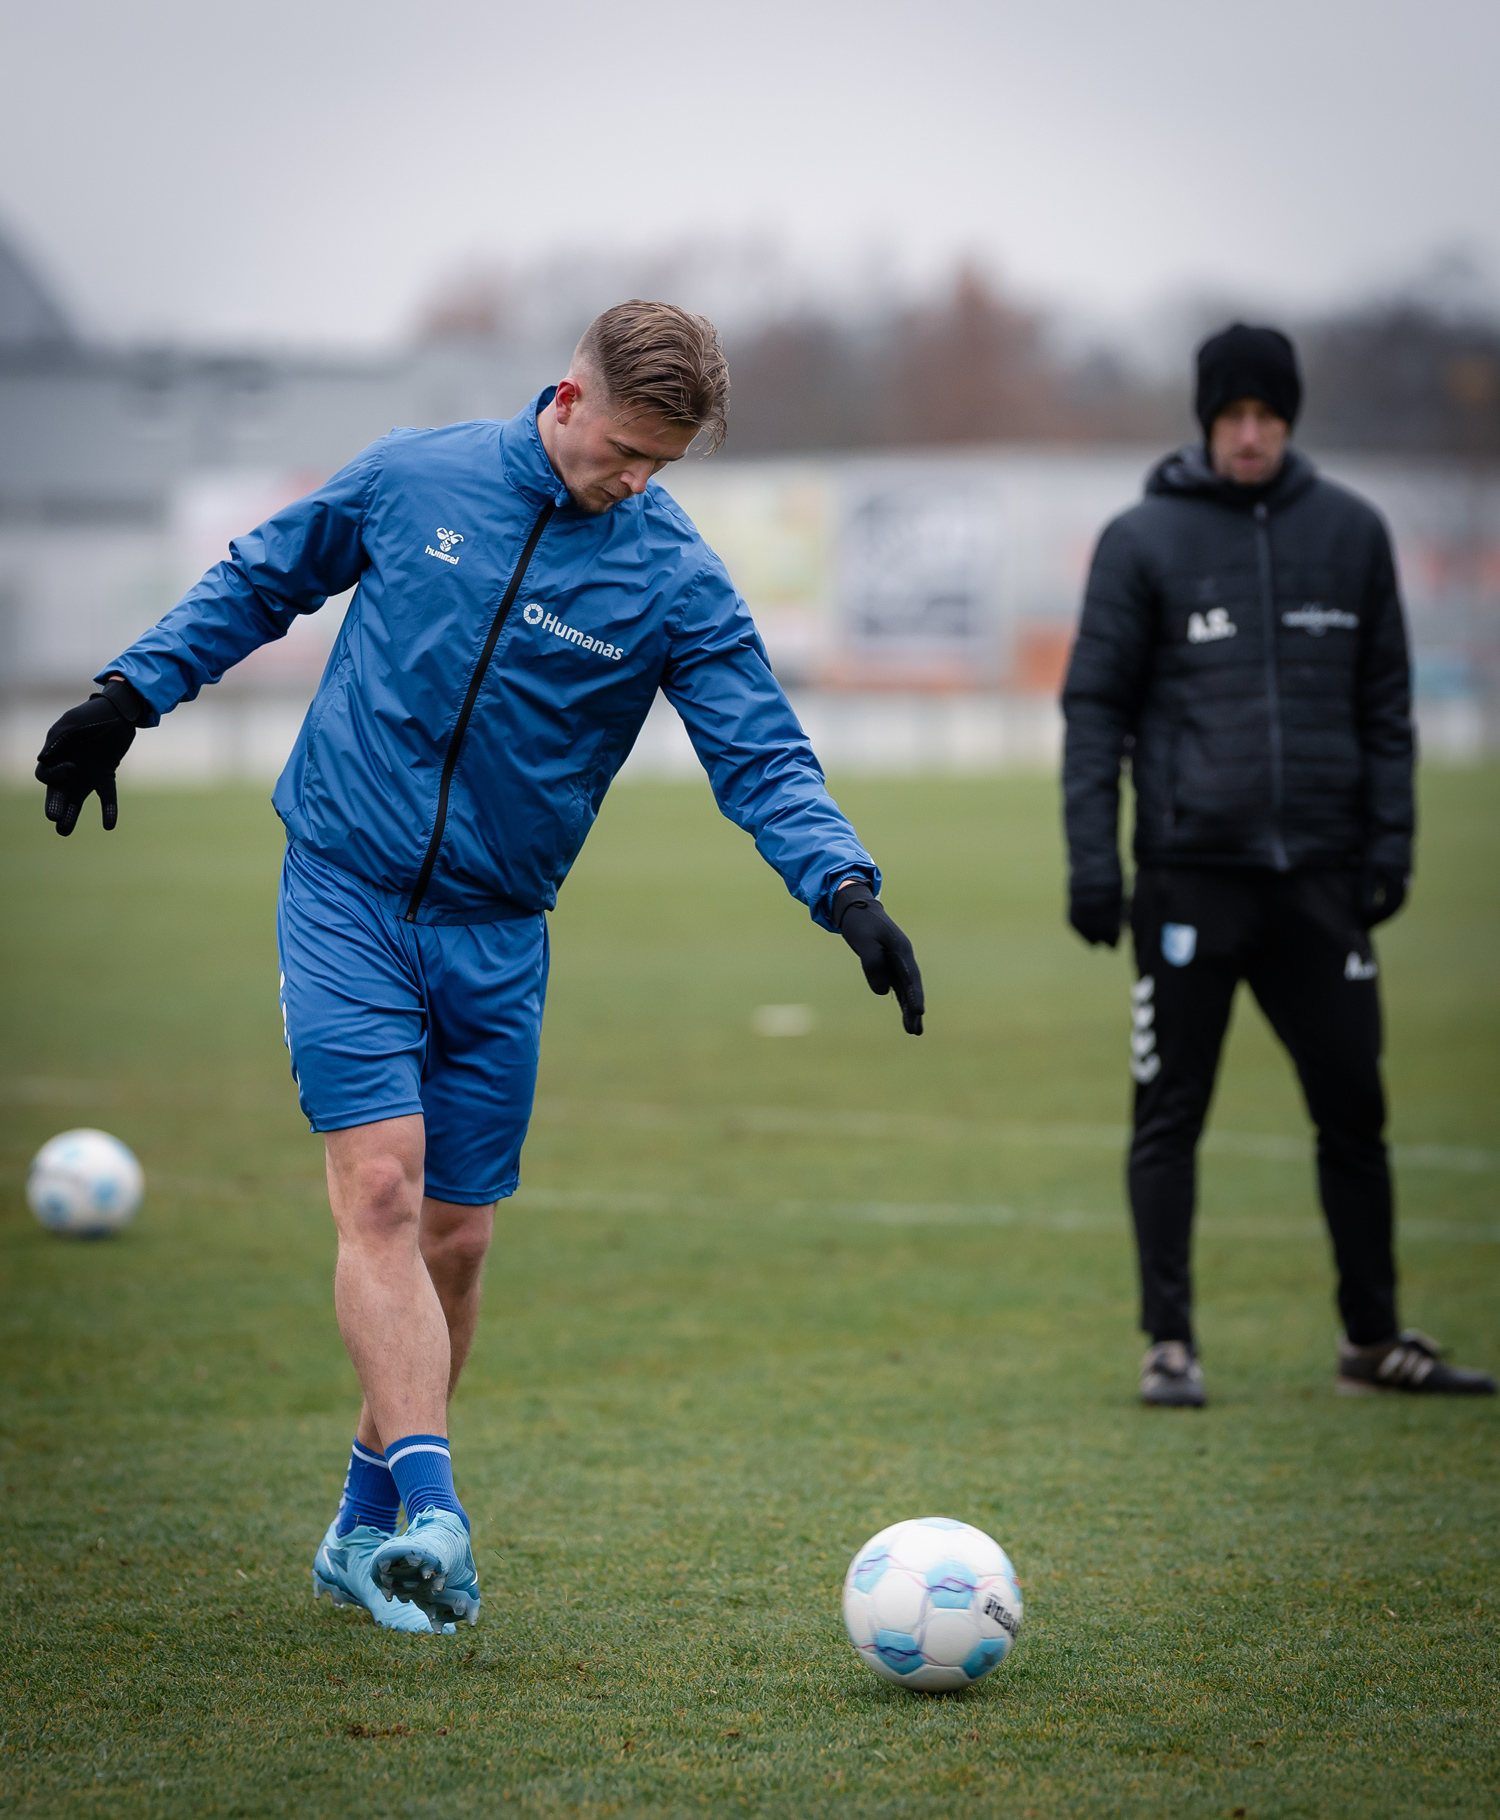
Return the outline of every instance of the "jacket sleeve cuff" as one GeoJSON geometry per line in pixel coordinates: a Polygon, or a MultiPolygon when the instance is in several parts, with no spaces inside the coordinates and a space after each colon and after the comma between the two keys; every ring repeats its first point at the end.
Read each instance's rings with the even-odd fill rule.
{"type": "Polygon", "coordinates": [[[881,880],[879,869],[866,863],[858,863],[832,870],[826,875],[822,892],[809,906],[815,922],[831,932],[837,932],[839,919],[835,916],[834,899],[841,887],[851,880],[856,880],[878,896],[881,880]]]}
{"type": "MultiPolygon", "coordinates": [[[[156,727],[160,722],[162,711],[158,709],[138,683],[129,676],[124,666],[120,664],[110,664],[93,678],[102,692],[107,692],[107,684],[112,677],[123,678],[135,698],[140,704],[140,712],[133,720],[134,726],[146,728],[156,727]]],[[[168,707],[176,704],[168,703],[168,707]]]]}

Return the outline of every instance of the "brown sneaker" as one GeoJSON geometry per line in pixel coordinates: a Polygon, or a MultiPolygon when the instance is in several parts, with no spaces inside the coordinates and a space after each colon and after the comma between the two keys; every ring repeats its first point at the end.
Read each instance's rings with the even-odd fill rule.
{"type": "Polygon", "coordinates": [[[1495,1395],[1497,1382],[1486,1373],[1442,1364],[1442,1349],[1430,1337],[1416,1329],[1406,1329],[1394,1339],[1371,1346],[1356,1346],[1341,1336],[1336,1391],[1342,1395],[1362,1395],[1388,1391],[1445,1395],[1495,1395]]]}
{"type": "Polygon", "coordinates": [[[1202,1407],[1207,1403],[1202,1374],[1196,1355],[1187,1344],[1177,1341],[1153,1343],[1142,1360],[1140,1376],[1140,1398],[1144,1404],[1162,1407],[1202,1407]]]}

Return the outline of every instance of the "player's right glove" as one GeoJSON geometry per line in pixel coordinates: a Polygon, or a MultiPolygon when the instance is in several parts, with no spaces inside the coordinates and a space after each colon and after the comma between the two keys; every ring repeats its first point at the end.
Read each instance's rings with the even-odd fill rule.
{"type": "Polygon", "coordinates": [[[901,1010],[904,1030],[912,1035],[922,1035],[925,1000],[921,978],[909,939],[886,912],[870,886],[863,882],[849,882],[841,885],[832,898],[831,921],[860,959],[870,989],[879,996],[894,991],[901,1010]]]}
{"type": "Polygon", "coordinates": [[[1091,945],[1103,944],[1113,949],[1119,941],[1124,906],[1122,892],[1117,892],[1096,894],[1071,893],[1067,918],[1075,930],[1091,945]]]}
{"type": "Polygon", "coordinates": [[[82,704],[66,712],[49,731],[34,774],[46,786],[45,813],[61,836],[71,835],[88,794],[98,792],[104,829],[113,830],[118,818],[115,771],[135,738],[136,724],[147,712],[147,703],[127,681],[115,677],[82,704]]]}

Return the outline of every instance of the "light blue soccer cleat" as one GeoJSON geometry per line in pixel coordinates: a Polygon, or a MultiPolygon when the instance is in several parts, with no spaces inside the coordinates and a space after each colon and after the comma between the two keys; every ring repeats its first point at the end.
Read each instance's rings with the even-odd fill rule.
{"type": "Polygon", "coordinates": [[[337,1606],[363,1607],[378,1626],[395,1630],[430,1634],[433,1630],[453,1632],[454,1624],[431,1623],[427,1614],[415,1605],[399,1602],[382,1591],[372,1573],[371,1562],[377,1548],[393,1539],[381,1530],[360,1524],[342,1537],[336,1533],[337,1519],[331,1524],[316,1553],[312,1571],[314,1600],[326,1593],[337,1606]]]}
{"type": "Polygon", "coordinates": [[[477,1624],[481,1601],[469,1535],[460,1517],[448,1511],[429,1508],[412,1520],[404,1534],[386,1539],[371,1558],[370,1569],[379,1587],[399,1601],[407,1601],[430,1616],[435,1629],[444,1619],[477,1624]]]}

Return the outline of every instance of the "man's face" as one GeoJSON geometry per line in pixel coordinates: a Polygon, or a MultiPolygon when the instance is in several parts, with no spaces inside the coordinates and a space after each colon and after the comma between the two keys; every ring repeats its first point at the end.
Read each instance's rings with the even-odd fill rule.
{"type": "Polygon", "coordinates": [[[1234,401],[1212,421],[1209,442],[1210,461],[1214,473],[1239,485],[1261,485],[1274,477],[1282,464],[1291,426],[1260,400],[1247,398],[1234,401]]]}
{"type": "Polygon", "coordinates": [[[614,416],[596,380],[586,372],[571,375],[560,383],[553,401],[539,417],[539,431],[551,462],[579,510],[602,515],[624,499],[643,493],[650,479],[668,463],[682,458],[697,433],[695,428],[674,424],[650,415],[614,416]]]}

